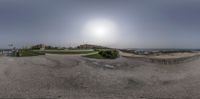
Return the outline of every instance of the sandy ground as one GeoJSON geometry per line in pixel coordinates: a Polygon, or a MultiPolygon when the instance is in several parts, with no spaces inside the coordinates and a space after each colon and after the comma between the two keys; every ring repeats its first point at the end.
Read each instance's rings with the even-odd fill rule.
{"type": "Polygon", "coordinates": [[[154,58],[165,59],[176,58],[189,57],[195,56],[196,55],[200,55],[199,51],[197,54],[197,52],[195,53],[188,53],[184,52],[186,53],[177,53],[163,54],[159,55],[155,56],[155,55],[151,57],[154,58]]]}
{"type": "Polygon", "coordinates": [[[188,53],[190,52],[180,53],[170,53],[166,54],[154,55],[138,55],[130,53],[122,52],[120,50],[120,54],[123,56],[134,57],[138,58],[136,57],[141,58],[150,58],[165,59],[171,59],[176,58],[191,57],[196,55],[200,55],[200,52],[188,53]]]}
{"type": "Polygon", "coordinates": [[[45,55],[47,56],[24,57],[20,58],[10,57],[0,57],[0,98],[49,98],[72,99],[200,99],[200,59],[190,62],[182,64],[172,65],[159,65],[121,57],[117,59],[113,60],[102,60],[90,59],[86,58],[76,55],[45,55]]]}

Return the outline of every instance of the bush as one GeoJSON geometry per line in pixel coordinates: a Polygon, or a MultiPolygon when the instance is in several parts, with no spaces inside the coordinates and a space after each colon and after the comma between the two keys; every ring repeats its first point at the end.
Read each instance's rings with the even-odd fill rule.
{"type": "Polygon", "coordinates": [[[99,54],[105,58],[108,58],[113,59],[118,57],[119,56],[119,52],[117,50],[113,49],[108,49],[110,50],[103,50],[99,51],[99,54]]]}

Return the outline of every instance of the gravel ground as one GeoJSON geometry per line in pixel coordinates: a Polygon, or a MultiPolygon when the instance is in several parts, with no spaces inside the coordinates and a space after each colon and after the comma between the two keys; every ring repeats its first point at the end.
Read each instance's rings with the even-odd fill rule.
{"type": "Polygon", "coordinates": [[[76,55],[48,55],[44,56],[24,57],[21,58],[11,57],[0,57],[0,98],[49,98],[72,99],[200,99],[200,59],[190,62],[182,64],[170,65],[161,65],[139,61],[138,60],[123,58],[123,57],[113,60],[103,60],[90,59],[86,58],[76,55]]]}

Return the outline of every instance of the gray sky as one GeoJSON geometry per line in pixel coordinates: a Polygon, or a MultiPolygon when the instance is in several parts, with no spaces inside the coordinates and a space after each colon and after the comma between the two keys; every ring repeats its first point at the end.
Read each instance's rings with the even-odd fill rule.
{"type": "Polygon", "coordinates": [[[0,0],[0,48],[5,48],[11,43],[18,47],[27,46],[40,43],[49,44],[59,46],[75,46],[79,44],[86,43],[102,45],[121,48],[200,48],[200,1],[198,0],[31,0],[0,0]],[[111,38],[91,39],[90,40],[89,36],[82,33],[84,28],[87,23],[91,21],[97,19],[104,19],[112,21],[117,27],[117,33],[107,34],[111,38]],[[108,40],[110,39],[114,41],[108,40]]]}

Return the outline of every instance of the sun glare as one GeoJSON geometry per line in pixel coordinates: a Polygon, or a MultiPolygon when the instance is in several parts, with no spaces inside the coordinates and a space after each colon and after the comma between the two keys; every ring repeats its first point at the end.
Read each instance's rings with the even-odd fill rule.
{"type": "Polygon", "coordinates": [[[85,33],[86,31],[87,35],[91,36],[96,39],[105,39],[107,40],[110,36],[114,35],[113,33],[115,32],[116,28],[114,22],[113,22],[109,20],[102,19],[100,20],[93,20],[87,23],[85,29],[85,33]]]}

